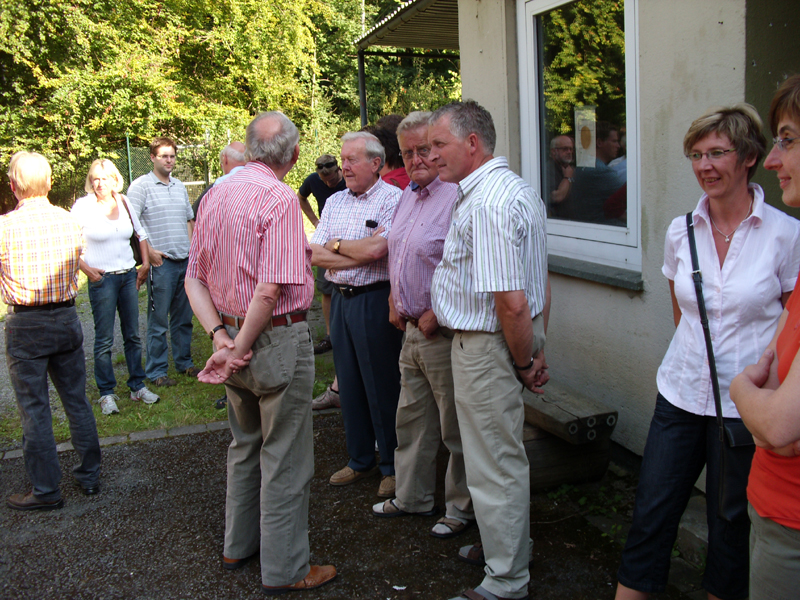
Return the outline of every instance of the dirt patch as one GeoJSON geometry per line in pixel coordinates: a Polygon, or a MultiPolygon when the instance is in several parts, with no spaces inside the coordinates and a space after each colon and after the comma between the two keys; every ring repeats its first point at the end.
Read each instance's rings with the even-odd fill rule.
{"type": "MultiPolygon", "coordinates": [[[[104,448],[102,494],[86,498],[71,483],[70,469],[76,459],[73,452],[61,453],[65,509],[32,515],[0,507],[0,597],[20,599],[170,598],[227,599],[261,598],[260,574],[257,560],[239,571],[227,572],[220,565],[224,527],[225,459],[231,433],[223,431],[104,448]]],[[[478,540],[476,528],[453,540],[440,540],[428,535],[436,517],[379,519],[370,515],[379,481],[376,477],[340,489],[329,486],[327,477],[346,463],[341,415],[336,413],[314,417],[315,465],[309,520],[312,562],[336,565],[340,574],[336,581],[320,590],[297,595],[307,599],[445,600],[481,582],[482,570],[455,560],[458,547],[478,540]]],[[[609,473],[602,482],[532,494],[531,514],[534,555],[530,588],[532,599],[612,599],[621,548],[614,535],[605,535],[585,518],[606,511],[627,518],[634,480],[609,473]]],[[[22,459],[0,460],[0,488],[4,496],[28,489],[22,459]]],[[[442,482],[447,456],[443,450],[438,457],[438,506],[443,506],[442,482]]],[[[688,598],[672,587],[658,598],[688,598]]]]}

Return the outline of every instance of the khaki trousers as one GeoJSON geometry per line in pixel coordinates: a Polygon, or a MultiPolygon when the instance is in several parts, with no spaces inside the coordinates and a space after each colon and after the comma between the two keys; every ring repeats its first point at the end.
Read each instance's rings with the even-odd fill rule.
{"type": "Polygon", "coordinates": [[[475,519],[467,485],[461,439],[456,412],[451,364],[451,351],[452,339],[443,336],[441,329],[431,341],[416,327],[408,322],[399,362],[401,377],[401,390],[396,419],[397,448],[395,452],[396,494],[398,507],[408,512],[423,512],[433,509],[436,471],[436,457],[441,440],[451,453],[445,477],[446,515],[467,520],[475,519]]]}
{"type": "MultiPolygon", "coordinates": [[[[530,578],[528,563],[532,548],[530,536],[530,475],[529,464],[522,442],[524,415],[521,382],[517,379],[509,350],[502,332],[460,332],[455,335],[452,345],[452,364],[458,420],[463,444],[468,487],[471,495],[486,560],[485,577],[481,585],[493,594],[508,598],[521,598],[527,596],[527,586],[530,578]]],[[[544,347],[544,334],[540,315],[534,319],[534,353],[544,347]]]]}
{"type": "MultiPolygon", "coordinates": [[[[310,485],[314,470],[311,404],[314,370],[312,343],[307,323],[302,321],[289,327],[283,326],[261,334],[253,345],[253,357],[248,368],[231,376],[226,383],[229,422],[233,438],[228,451],[228,475],[224,556],[236,559],[248,557],[260,549],[262,584],[272,586],[290,585],[302,579],[309,573],[308,512],[310,485]]],[[[227,332],[234,338],[239,329],[226,325],[227,332]]]]}

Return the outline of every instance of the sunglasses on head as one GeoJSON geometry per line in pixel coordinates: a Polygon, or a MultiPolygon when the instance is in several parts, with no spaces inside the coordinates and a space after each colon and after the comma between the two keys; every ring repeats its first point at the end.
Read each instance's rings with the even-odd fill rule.
{"type": "Polygon", "coordinates": [[[325,169],[329,169],[337,166],[337,164],[334,160],[330,162],[319,164],[317,164],[317,169],[320,170],[325,169]]]}

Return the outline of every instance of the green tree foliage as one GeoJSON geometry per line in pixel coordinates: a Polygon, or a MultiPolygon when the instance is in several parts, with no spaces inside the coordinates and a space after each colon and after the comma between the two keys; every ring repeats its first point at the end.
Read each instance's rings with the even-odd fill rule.
{"type": "MultiPolygon", "coordinates": [[[[134,145],[147,145],[155,135],[168,135],[183,143],[206,143],[213,177],[218,172],[217,151],[231,139],[243,139],[245,126],[252,116],[264,110],[281,109],[299,125],[304,146],[296,179],[313,169],[313,159],[321,152],[338,152],[338,137],[346,130],[358,127],[357,55],[354,41],[362,34],[362,0],[129,0],[123,3],[106,0],[0,0],[0,155],[5,165],[12,153],[22,149],[40,151],[52,161],[55,187],[52,196],[66,203],[80,190],[89,162],[99,156],[117,157],[125,146],[126,133],[134,145]]],[[[460,87],[456,64],[388,58],[368,61],[371,115],[425,108],[432,102],[457,96],[460,87]]],[[[400,4],[396,0],[368,0],[364,3],[366,28],[400,4]]],[[[14,202],[2,187],[0,201],[8,209],[14,202]]]]}
{"type": "Polygon", "coordinates": [[[597,105],[597,118],[618,124],[625,123],[625,75],[624,2],[620,0],[581,0],[550,12],[542,21],[544,56],[544,82],[547,122],[551,129],[548,136],[570,133],[574,127],[573,107],[578,106],[597,105]]]}

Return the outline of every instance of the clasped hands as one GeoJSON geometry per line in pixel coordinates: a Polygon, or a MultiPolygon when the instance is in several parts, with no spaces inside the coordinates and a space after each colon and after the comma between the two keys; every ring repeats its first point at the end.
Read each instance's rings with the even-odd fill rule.
{"type": "Polygon", "coordinates": [[[204,368],[198,375],[198,380],[203,383],[214,384],[224,383],[232,374],[237,373],[248,366],[253,354],[252,349],[242,356],[237,356],[235,341],[228,336],[227,332],[220,330],[215,337],[214,342],[215,351],[208,360],[204,368]]]}
{"type": "Polygon", "coordinates": [[[543,350],[540,350],[533,358],[533,365],[528,369],[521,371],[517,371],[518,377],[525,387],[531,391],[538,394],[543,394],[544,390],[542,388],[550,379],[548,367],[543,350]]]}

